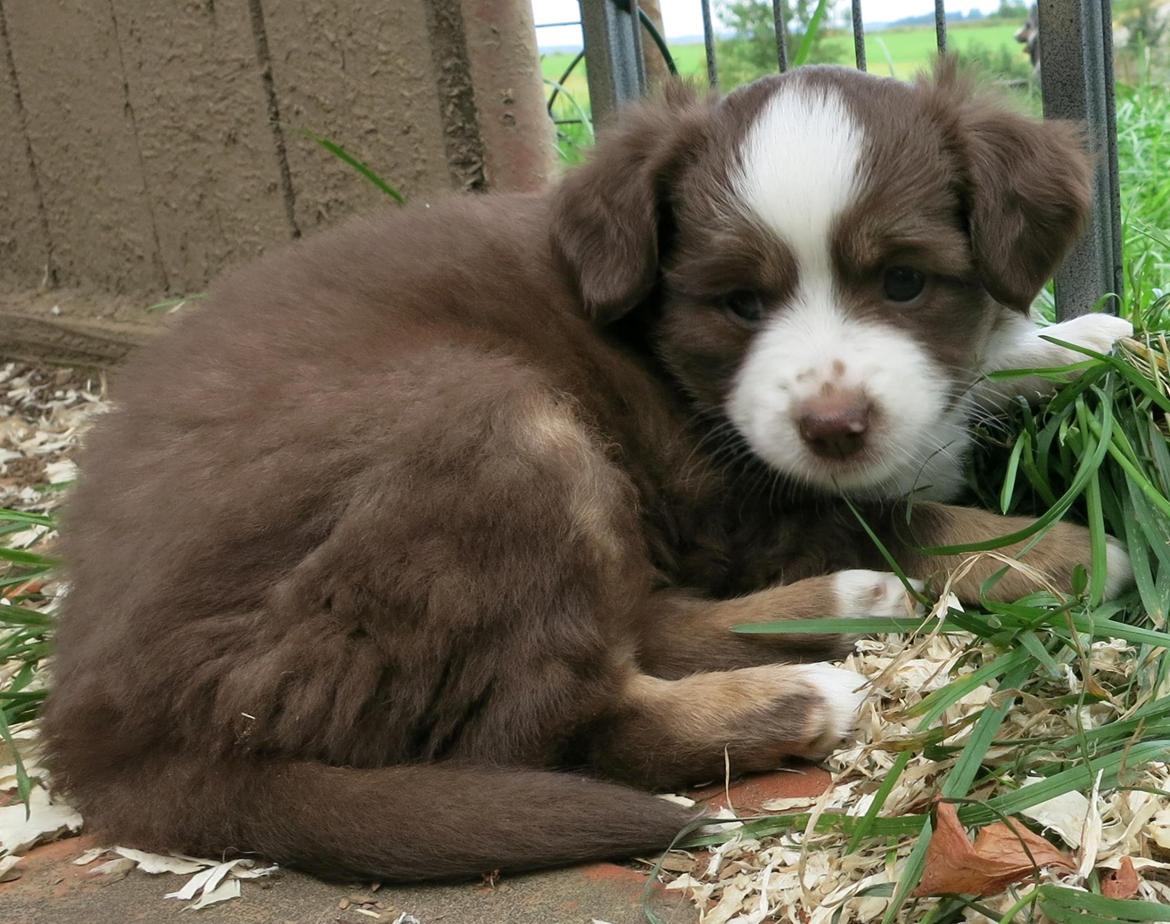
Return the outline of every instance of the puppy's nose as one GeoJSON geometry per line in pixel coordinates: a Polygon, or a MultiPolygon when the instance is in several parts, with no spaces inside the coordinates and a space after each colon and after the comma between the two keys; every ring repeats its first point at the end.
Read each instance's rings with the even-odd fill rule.
{"type": "Polygon", "coordinates": [[[813,453],[824,458],[841,460],[853,456],[863,448],[870,422],[871,404],[862,391],[851,390],[847,391],[833,391],[807,400],[800,405],[797,411],[797,424],[801,436],[813,453]]]}

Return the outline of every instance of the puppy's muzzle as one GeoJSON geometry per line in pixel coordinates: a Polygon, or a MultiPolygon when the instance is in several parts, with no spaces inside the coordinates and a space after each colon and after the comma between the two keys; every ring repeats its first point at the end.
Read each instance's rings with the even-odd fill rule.
{"type": "Polygon", "coordinates": [[[796,424],[801,437],[813,454],[824,459],[843,460],[856,456],[865,446],[872,416],[872,406],[867,396],[859,390],[835,391],[805,400],[796,409],[796,424]]]}

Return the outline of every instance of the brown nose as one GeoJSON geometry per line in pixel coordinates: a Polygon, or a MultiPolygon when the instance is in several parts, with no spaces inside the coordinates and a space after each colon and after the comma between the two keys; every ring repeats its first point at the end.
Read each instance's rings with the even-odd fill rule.
{"type": "Polygon", "coordinates": [[[835,459],[845,459],[858,453],[864,446],[870,420],[871,406],[865,395],[859,391],[834,391],[808,400],[801,404],[797,412],[797,423],[800,434],[813,453],[824,458],[835,459]]]}

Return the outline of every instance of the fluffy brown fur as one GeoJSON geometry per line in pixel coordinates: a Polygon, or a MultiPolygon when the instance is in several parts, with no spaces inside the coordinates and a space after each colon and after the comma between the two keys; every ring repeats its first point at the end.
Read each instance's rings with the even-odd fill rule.
{"type": "MultiPolygon", "coordinates": [[[[840,500],[777,480],[727,434],[717,406],[750,336],[710,305],[751,273],[779,292],[793,268],[759,233],[721,218],[717,192],[740,136],[777,81],[764,81],[718,104],[676,88],[666,100],[631,110],[585,165],[547,195],[466,197],[355,221],[236,272],[120,376],[116,409],[92,431],[64,533],[72,584],[62,620],[46,727],[55,778],[102,836],[131,846],[206,854],[247,850],[326,875],[408,880],[525,868],[664,847],[693,813],[631,787],[673,787],[722,774],[725,747],[737,771],[823,754],[836,736],[829,704],[798,662],[832,657],[843,641],[812,636],[773,641],[730,634],[732,624],[840,612],[830,575],[839,569],[884,567],[840,500]]],[[[841,252],[872,245],[871,217],[929,204],[921,234],[955,275],[914,333],[954,367],[967,365],[997,298],[1020,306],[1041,288],[1086,210],[1088,169],[1071,133],[974,102],[953,79],[914,88],[828,70],[810,78],[840,83],[872,125],[933,126],[911,202],[887,186],[842,228],[841,252]]],[[[927,578],[940,568],[914,547],[1005,531],[1013,525],[981,512],[918,503],[909,522],[899,505],[867,503],[863,511],[913,571],[927,578]]],[[[1061,526],[1032,553],[1060,579],[1089,558],[1086,534],[1061,526]]],[[[974,598],[986,573],[975,572],[960,590],[974,598]]]]}

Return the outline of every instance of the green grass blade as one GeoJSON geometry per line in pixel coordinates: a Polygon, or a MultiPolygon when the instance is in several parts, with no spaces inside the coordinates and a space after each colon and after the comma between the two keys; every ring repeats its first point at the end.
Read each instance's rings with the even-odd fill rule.
{"type": "Polygon", "coordinates": [[[1062,909],[1075,912],[1080,911],[1101,916],[1105,920],[1124,922],[1170,922],[1170,907],[1140,901],[1115,899],[1049,884],[1045,884],[1039,887],[1041,898],[1041,910],[1050,915],[1049,909],[1062,909]]]}
{"type": "Polygon", "coordinates": [[[38,514],[19,511],[4,508],[0,508],[0,521],[5,521],[23,524],[55,527],[55,522],[52,517],[44,514],[38,514]]]}
{"type": "Polygon", "coordinates": [[[1068,488],[1052,507],[1029,526],[993,540],[942,547],[924,548],[922,552],[928,555],[951,555],[992,550],[1029,539],[1062,517],[1084,490],[1089,480],[1100,466],[1108,451],[1114,422],[1112,402],[1108,401],[1103,405],[1100,426],[1100,434],[1090,453],[1082,454],[1081,462],[1068,488]]]}
{"type": "Polygon", "coordinates": [[[372,184],[400,205],[404,205],[407,201],[399,191],[384,180],[371,168],[364,162],[350,153],[340,145],[326,138],[321,137],[308,130],[304,130],[305,135],[324,149],[355,170],[372,184]]]}
{"type": "Polygon", "coordinates": [[[32,783],[11,732],[10,726],[4,709],[0,709],[0,740],[4,741],[10,749],[14,764],[18,795],[25,806],[25,815],[27,820],[30,813],[30,798],[32,783]]]}
{"type": "Polygon", "coordinates": [[[823,20],[829,6],[829,0],[820,0],[808,21],[808,25],[794,56],[792,63],[794,67],[799,67],[807,62],[820,32],[823,20]]]}
{"type": "Polygon", "coordinates": [[[13,549],[0,546],[0,559],[15,564],[36,567],[50,567],[56,564],[54,560],[44,555],[26,550],[13,549]]]}
{"type": "MultiPolygon", "coordinates": [[[[945,799],[957,799],[967,795],[997,732],[1008,712],[1014,705],[1014,698],[1006,698],[999,705],[990,707],[982,711],[958,759],[942,783],[939,794],[945,799]]],[[[883,918],[883,924],[894,922],[911,891],[918,885],[925,867],[925,858],[933,832],[929,819],[923,828],[918,841],[903,866],[894,895],[883,918]]],[[[1024,682],[1032,671],[1032,664],[1025,660],[1006,673],[998,687],[1002,689],[1014,689],[1024,682]]]]}
{"type": "Polygon", "coordinates": [[[30,627],[47,627],[53,624],[53,618],[50,614],[30,609],[18,605],[10,604],[8,605],[0,605],[0,625],[12,625],[30,627]]]}
{"type": "Polygon", "coordinates": [[[1000,493],[1000,511],[1005,514],[1010,510],[1014,494],[1021,456],[1029,439],[1027,432],[1020,435],[1015,444],[1009,457],[1003,484],[1000,493]]]}

